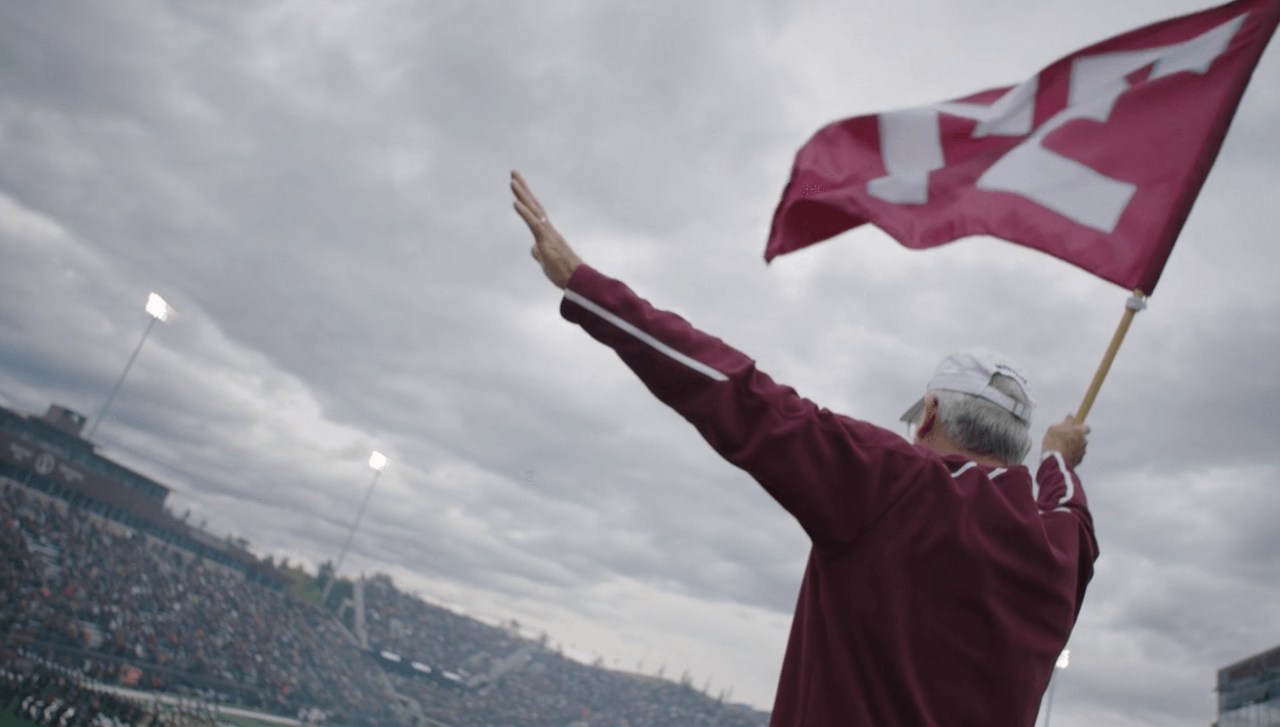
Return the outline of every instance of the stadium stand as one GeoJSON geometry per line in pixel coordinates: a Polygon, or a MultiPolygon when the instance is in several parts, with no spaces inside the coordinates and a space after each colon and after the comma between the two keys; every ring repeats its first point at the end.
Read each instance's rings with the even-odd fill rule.
{"type": "Polygon", "coordinates": [[[4,651],[3,656],[4,666],[0,668],[0,714],[40,726],[75,727],[124,727],[128,725],[146,725],[150,727],[212,727],[217,724],[214,707],[205,701],[190,699],[171,704],[120,697],[88,681],[76,670],[48,663],[27,653],[4,651]]]}
{"type": "Polygon", "coordinates": [[[54,662],[77,667],[87,677],[159,690],[195,690],[212,692],[229,701],[288,715],[311,706],[342,717],[345,724],[389,724],[385,682],[341,626],[330,616],[279,591],[248,581],[240,573],[197,558],[185,559],[182,551],[139,533],[125,534],[65,505],[7,483],[0,506],[0,572],[6,585],[0,597],[0,631],[8,645],[25,647],[54,662]]]}
{"type": "Polygon", "coordinates": [[[546,647],[545,643],[523,639],[510,630],[490,626],[402,592],[387,577],[375,577],[363,583],[366,627],[371,648],[396,654],[435,671],[457,675],[457,681],[426,678],[397,669],[395,680],[397,690],[416,699],[430,718],[453,725],[627,725],[631,727],[705,726],[730,727],[759,727],[768,723],[768,715],[740,705],[725,704],[686,685],[651,677],[585,665],[546,647]]]}
{"type": "Polygon", "coordinates": [[[497,628],[400,591],[386,575],[358,582],[338,611],[349,620],[350,630],[334,615],[289,593],[287,576],[249,553],[171,517],[163,505],[168,488],[105,459],[77,436],[81,422],[53,406],[42,420],[0,410],[0,611],[0,711],[40,724],[149,725],[210,724],[203,712],[177,715],[142,707],[92,685],[114,685],[155,693],[187,695],[193,704],[230,705],[296,718],[294,722],[325,722],[344,726],[513,727],[762,727],[769,715],[714,699],[685,684],[584,665],[511,628],[497,628]]]}

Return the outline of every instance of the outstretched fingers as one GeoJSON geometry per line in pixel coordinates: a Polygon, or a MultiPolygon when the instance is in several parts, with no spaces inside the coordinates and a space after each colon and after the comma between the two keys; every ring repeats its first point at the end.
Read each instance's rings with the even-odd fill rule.
{"type": "Polygon", "coordinates": [[[525,222],[536,238],[542,230],[544,219],[537,213],[519,199],[514,200],[514,207],[516,211],[525,222]]]}
{"type": "Polygon", "coordinates": [[[532,192],[522,175],[517,171],[512,171],[511,188],[518,202],[522,203],[529,212],[533,213],[534,218],[543,222],[547,222],[547,214],[532,192]]]}

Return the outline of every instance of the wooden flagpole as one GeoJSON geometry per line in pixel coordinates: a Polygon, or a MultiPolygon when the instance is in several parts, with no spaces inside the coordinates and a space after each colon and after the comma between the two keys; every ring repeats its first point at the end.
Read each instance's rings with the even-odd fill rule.
{"type": "Polygon", "coordinates": [[[1105,379],[1135,315],[1146,307],[1146,297],[1141,290],[1135,290],[1132,295],[1126,302],[1125,311],[1081,404],[1075,416],[1075,422],[1080,425],[1084,422],[1105,379]]]}

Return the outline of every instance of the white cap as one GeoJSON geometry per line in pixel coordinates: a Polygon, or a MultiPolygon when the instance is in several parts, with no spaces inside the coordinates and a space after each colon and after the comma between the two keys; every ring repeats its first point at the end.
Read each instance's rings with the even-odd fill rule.
{"type": "MultiPolygon", "coordinates": [[[[1027,377],[1006,357],[989,349],[975,348],[951,354],[940,363],[926,388],[926,392],[941,390],[959,392],[981,397],[996,404],[1024,422],[1030,423],[1035,404],[1027,377]],[[989,385],[995,373],[1011,377],[1022,390],[1028,402],[1024,404],[989,385]]],[[[901,420],[910,423],[917,421],[924,406],[923,398],[902,416],[901,420]]]]}

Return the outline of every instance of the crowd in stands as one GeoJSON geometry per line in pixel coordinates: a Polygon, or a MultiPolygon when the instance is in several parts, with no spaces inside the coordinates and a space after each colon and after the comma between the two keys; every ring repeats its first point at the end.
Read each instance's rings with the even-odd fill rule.
{"type": "Polygon", "coordinates": [[[153,724],[142,705],[86,688],[81,679],[67,673],[40,667],[30,659],[11,652],[5,655],[5,666],[0,669],[0,711],[42,725],[66,725],[70,727],[85,725],[132,725],[153,724]]]}
{"type": "Polygon", "coordinates": [[[395,676],[397,689],[417,699],[426,715],[442,723],[464,727],[514,727],[528,725],[539,727],[763,727],[768,724],[768,715],[739,705],[724,704],[690,687],[654,677],[610,671],[583,664],[551,651],[538,651],[525,666],[477,689],[455,689],[415,677],[395,676]]]}
{"type": "Polygon", "coordinates": [[[0,712],[47,727],[214,727],[216,718],[212,706],[201,701],[187,700],[174,705],[162,705],[158,702],[121,697],[89,683],[80,671],[48,663],[23,651],[0,650],[5,665],[0,666],[0,712]]]}
{"type": "Polygon", "coordinates": [[[364,583],[365,618],[370,648],[376,651],[387,650],[440,671],[458,675],[461,683],[429,678],[402,671],[395,676],[397,690],[415,699],[429,718],[460,727],[499,725],[607,725],[611,727],[761,727],[769,722],[766,714],[735,705],[726,705],[686,684],[586,665],[519,636],[514,630],[493,627],[397,590],[389,579],[377,577],[364,583]]]}
{"type": "MultiPolygon", "coordinates": [[[[572,660],[509,629],[496,628],[401,592],[387,577],[375,577],[362,587],[367,651],[333,615],[290,594],[246,581],[238,572],[188,556],[156,540],[98,520],[75,508],[5,481],[0,506],[0,665],[13,674],[12,654],[19,653],[70,669],[79,678],[155,691],[198,693],[204,698],[285,715],[325,714],[331,724],[356,727],[426,723],[425,717],[452,727],[662,727],[675,726],[758,727],[767,724],[767,714],[720,702],[683,684],[592,667],[572,660]],[[431,668],[430,673],[384,669],[375,655],[384,649],[431,668]]],[[[59,699],[59,720],[74,702],[78,725],[95,708],[120,724],[153,724],[140,715],[107,715],[107,710],[125,709],[95,691],[71,696],[72,680],[64,676],[57,696],[40,693],[46,682],[27,694],[48,708],[59,699]]],[[[8,681],[6,688],[32,683],[8,681]]]]}
{"type": "Polygon", "coordinates": [[[279,592],[247,582],[239,573],[196,559],[186,559],[174,549],[138,533],[121,532],[61,503],[23,492],[24,488],[9,484],[0,503],[0,601],[0,636],[6,644],[21,644],[80,668],[89,677],[159,690],[210,689],[228,701],[291,715],[306,707],[317,707],[349,724],[386,725],[386,683],[340,625],[322,611],[279,592]]]}

